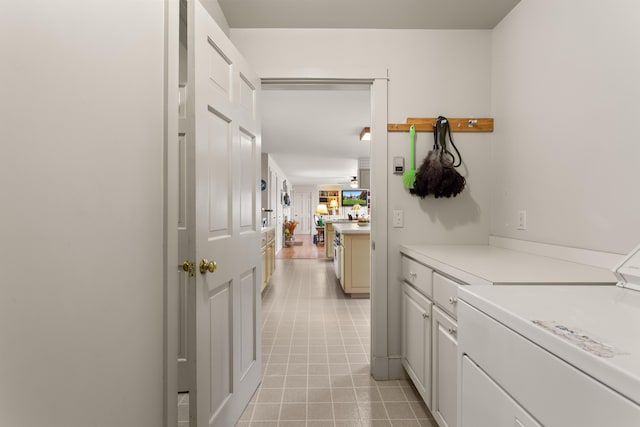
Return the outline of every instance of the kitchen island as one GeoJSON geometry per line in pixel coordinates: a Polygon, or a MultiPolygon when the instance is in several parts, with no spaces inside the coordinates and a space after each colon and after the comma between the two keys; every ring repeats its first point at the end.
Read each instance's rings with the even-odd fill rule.
{"type": "Polygon", "coordinates": [[[334,261],[340,266],[340,270],[337,275],[339,279],[341,287],[346,294],[362,296],[369,295],[370,291],[370,223],[365,224],[353,222],[347,223],[334,223],[333,226],[336,234],[339,238],[340,243],[339,248],[339,259],[334,261]]]}
{"type": "Polygon", "coordinates": [[[325,230],[325,253],[326,257],[331,258],[334,256],[333,249],[333,243],[335,236],[334,224],[349,224],[357,222],[353,220],[343,219],[329,219],[324,222],[325,230]]]}

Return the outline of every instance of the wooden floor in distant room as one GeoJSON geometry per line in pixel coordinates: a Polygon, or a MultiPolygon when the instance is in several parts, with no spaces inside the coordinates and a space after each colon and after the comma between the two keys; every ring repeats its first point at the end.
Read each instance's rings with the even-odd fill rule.
{"type": "Polygon", "coordinates": [[[296,244],[289,247],[283,247],[277,255],[277,259],[308,259],[325,258],[325,248],[324,243],[316,244],[313,243],[313,235],[309,234],[295,234],[294,236],[296,244]]]}

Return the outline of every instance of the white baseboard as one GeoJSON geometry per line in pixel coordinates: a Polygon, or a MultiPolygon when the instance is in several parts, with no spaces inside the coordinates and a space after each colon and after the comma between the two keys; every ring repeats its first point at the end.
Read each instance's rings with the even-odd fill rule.
{"type": "Polygon", "coordinates": [[[378,381],[393,380],[398,380],[405,379],[405,373],[402,364],[401,356],[392,356],[388,357],[375,357],[372,359],[371,372],[374,379],[378,381]]]}
{"type": "Polygon", "coordinates": [[[495,236],[489,236],[489,245],[507,249],[560,259],[567,261],[594,266],[611,270],[621,262],[624,257],[624,255],[563,246],[521,240],[495,236]]]}
{"type": "Polygon", "coordinates": [[[389,380],[398,380],[405,379],[406,375],[404,369],[402,365],[402,360],[401,356],[393,356],[389,358],[389,380]]]}
{"type": "Polygon", "coordinates": [[[371,373],[374,379],[380,381],[389,379],[389,361],[388,357],[372,357],[371,362],[371,373]]]}

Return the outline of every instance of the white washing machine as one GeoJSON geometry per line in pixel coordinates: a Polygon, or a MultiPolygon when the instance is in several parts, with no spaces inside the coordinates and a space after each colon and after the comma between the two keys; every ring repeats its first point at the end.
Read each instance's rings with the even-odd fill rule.
{"type": "Polygon", "coordinates": [[[640,245],[614,270],[620,282],[615,286],[475,286],[460,287],[458,313],[459,328],[458,353],[459,376],[458,385],[459,396],[458,411],[459,427],[605,427],[640,427],[640,245]]]}

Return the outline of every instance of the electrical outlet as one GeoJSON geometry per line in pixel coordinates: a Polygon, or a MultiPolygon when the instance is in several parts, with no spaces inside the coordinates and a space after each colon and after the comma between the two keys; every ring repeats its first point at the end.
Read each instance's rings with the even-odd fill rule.
{"type": "Polygon", "coordinates": [[[518,213],[518,222],[517,229],[522,230],[526,230],[527,228],[527,221],[526,210],[520,210],[518,213]]]}
{"type": "Polygon", "coordinates": [[[393,213],[392,222],[392,226],[395,228],[400,228],[404,227],[404,212],[401,210],[394,210],[393,213]]]}

